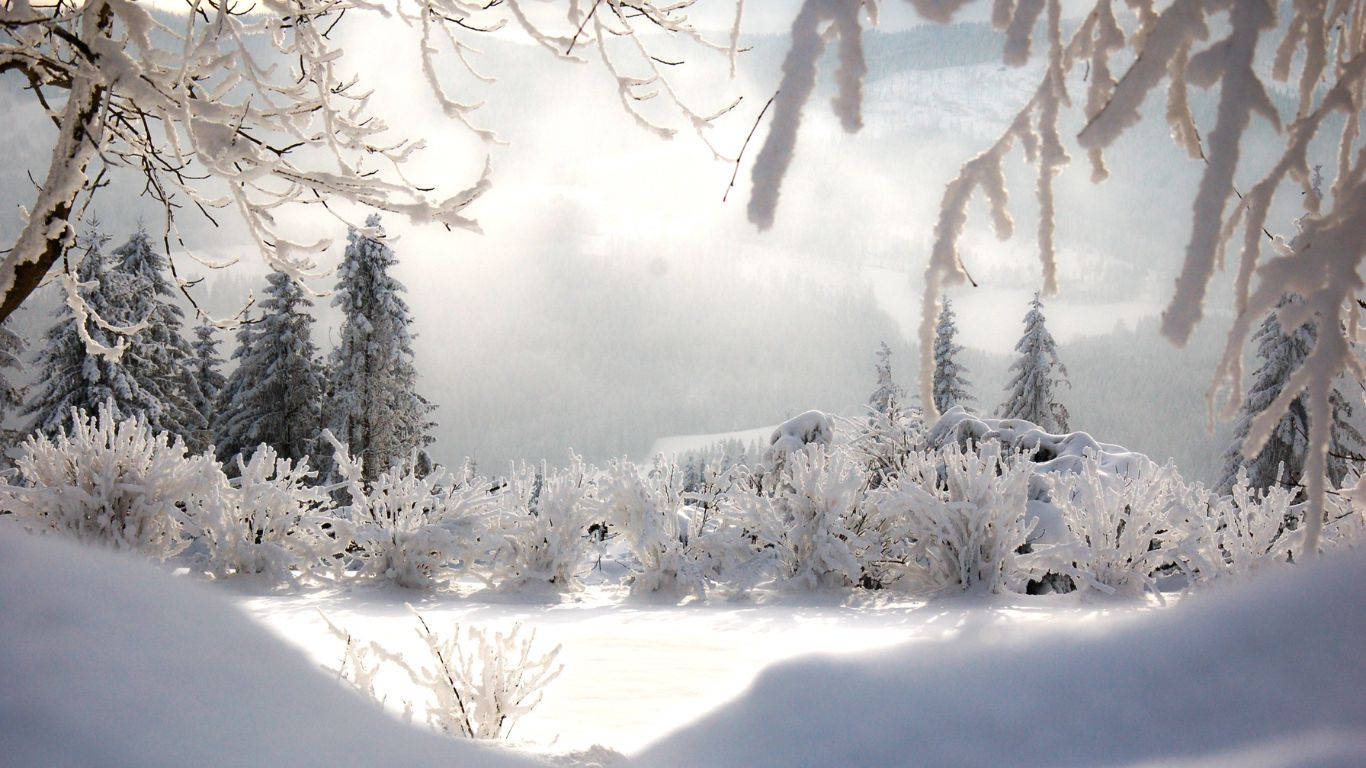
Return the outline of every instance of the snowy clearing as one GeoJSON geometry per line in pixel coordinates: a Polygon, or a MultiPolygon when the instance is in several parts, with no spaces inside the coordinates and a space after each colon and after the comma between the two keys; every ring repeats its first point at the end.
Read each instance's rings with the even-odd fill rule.
{"type": "MultiPolygon", "coordinates": [[[[412,634],[406,600],[438,627],[451,620],[496,625],[519,620],[538,631],[538,643],[562,643],[565,672],[514,740],[537,751],[561,753],[596,744],[627,754],[623,764],[737,766],[1009,765],[1354,766],[1366,747],[1366,671],[1356,660],[1366,624],[1366,557],[1357,551],[1186,598],[1174,607],[1153,610],[1133,601],[1080,602],[1067,596],[858,603],[856,598],[778,596],[765,605],[715,603],[679,606],[621,601],[622,593],[593,588],[568,602],[517,595],[436,596],[379,585],[293,595],[255,596],[250,581],[206,585],[125,556],[21,532],[0,525],[0,655],[0,748],[13,765],[329,765],[399,763],[494,766],[520,764],[515,755],[406,728],[345,688],[321,669],[340,648],[317,618],[319,608],[349,630],[402,644],[412,634]],[[289,640],[282,643],[236,610],[240,608],[289,640]]],[[[608,748],[561,758],[571,765],[617,762],[608,748]]]]}

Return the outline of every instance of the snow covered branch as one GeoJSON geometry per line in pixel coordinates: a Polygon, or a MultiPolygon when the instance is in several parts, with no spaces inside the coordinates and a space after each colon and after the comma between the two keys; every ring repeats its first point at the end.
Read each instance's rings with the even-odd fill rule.
{"type": "MultiPolygon", "coordinates": [[[[194,208],[212,220],[223,210],[235,211],[270,268],[301,280],[318,274],[315,258],[329,242],[300,240],[283,224],[286,209],[345,201],[403,216],[415,222],[479,231],[467,208],[491,186],[490,168],[464,184],[432,186],[411,180],[425,142],[396,130],[370,103],[374,94],[354,73],[337,29],[366,20],[396,19],[415,32],[421,69],[433,99],[442,112],[488,142],[496,139],[493,131],[473,124],[480,103],[454,97],[440,78],[442,49],[479,81],[492,80],[472,66],[469,37],[498,31],[509,21],[561,58],[573,59],[571,37],[547,31],[524,1],[414,0],[380,3],[361,0],[273,0],[249,7],[227,0],[189,0],[184,8],[160,9],[132,0],[30,2],[17,0],[0,5],[0,73],[21,75],[58,130],[49,167],[17,239],[0,254],[0,320],[12,313],[74,242],[75,220],[108,169],[127,169],[145,177],[144,193],[164,211],[163,246],[186,247],[174,220],[181,209],[194,208]]],[[[687,20],[687,3],[617,0],[595,3],[591,19],[583,19],[579,2],[570,1],[562,24],[571,31],[590,21],[602,61],[617,83],[625,107],[643,125],[664,136],[674,132],[641,112],[640,103],[662,93],[676,115],[710,146],[710,122],[735,105],[702,112],[689,105],[658,68],[662,58],[651,51],[657,40],[637,29],[638,24],[731,57],[737,49],[738,24],[728,45],[705,39],[687,20]],[[628,49],[605,43],[608,36],[626,41],[628,49]]]]}

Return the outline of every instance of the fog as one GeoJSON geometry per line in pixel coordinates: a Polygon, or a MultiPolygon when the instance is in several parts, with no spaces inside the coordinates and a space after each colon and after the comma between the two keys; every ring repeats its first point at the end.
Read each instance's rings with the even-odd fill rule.
{"type": "MultiPolygon", "coordinates": [[[[496,130],[504,144],[486,144],[436,110],[412,55],[412,36],[397,26],[342,27],[363,79],[381,85],[372,102],[394,129],[428,141],[414,181],[461,189],[491,162],[494,187],[469,208],[483,233],[415,227],[392,216],[385,219],[414,316],[422,394],[438,405],[435,457],[450,464],[469,454],[486,466],[521,458],[563,460],[572,448],[592,460],[641,455],[662,435],[753,429],[813,407],[855,416],[873,388],[873,352],[887,340],[902,387],[915,391],[914,326],[940,195],[960,164],[988,145],[1027,99],[1039,70],[999,65],[1000,36],[972,16],[950,27],[918,25],[900,3],[891,3],[880,31],[869,34],[864,131],[842,133],[819,93],[807,110],[773,230],[759,233],[745,219],[749,163],[766,128],[761,124],[727,201],[722,200],[733,169],[659,104],[658,117],[681,129],[672,140],[661,140],[632,122],[600,64],[561,63],[544,50],[494,34],[481,42],[475,66],[498,81],[481,85],[450,58],[447,85],[462,99],[487,101],[475,121],[496,130]]],[[[1228,275],[1217,278],[1207,318],[1187,350],[1158,339],[1153,319],[1165,304],[1189,229],[1189,205],[1202,168],[1167,139],[1159,103],[1147,105],[1152,118],[1119,142],[1109,158],[1113,178],[1093,186],[1083,153],[1068,145],[1074,161],[1056,183],[1061,291],[1045,307],[1073,386],[1063,394],[1077,427],[1162,460],[1173,456],[1189,476],[1210,479],[1226,438],[1206,431],[1203,391],[1228,322],[1228,275]]],[[[1037,224],[1031,171],[1020,161],[1009,178],[1017,236],[998,242],[977,202],[964,241],[964,263],[978,285],[952,288],[979,407],[997,406],[1025,304],[1042,279],[1033,238],[1037,224]]],[[[724,55],[687,48],[688,64],[666,69],[677,91],[702,114],[744,97],[708,136],[727,155],[736,152],[778,80],[792,3],[765,4],[749,13],[738,76],[730,81],[724,55]]],[[[189,245],[200,258],[241,260],[224,271],[184,267],[206,278],[192,290],[217,315],[231,315],[262,282],[265,268],[229,215],[217,229],[187,212],[180,217],[189,245]]],[[[13,81],[5,81],[0,103],[17,128],[11,150],[26,161],[6,168],[0,182],[0,235],[11,241],[32,189],[24,172],[42,175],[51,134],[13,81]]],[[[160,211],[124,177],[93,208],[117,242],[141,219],[158,226],[160,211]]],[[[311,207],[288,214],[297,232],[334,238],[324,270],[336,262],[345,243],[345,219],[359,222],[362,212],[339,207],[337,218],[311,207]]],[[[36,348],[52,297],[40,295],[18,320],[36,348]]],[[[1245,170],[1273,149],[1274,133],[1253,128],[1245,170]]],[[[337,321],[320,297],[317,342],[327,349],[337,321]]],[[[1285,206],[1272,218],[1288,233],[1295,210],[1285,206]]],[[[1209,94],[1196,94],[1197,119],[1212,108],[1209,94]]],[[[325,293],[332,281],[321,277],[311,287],[325,293]]],[[[1074,108],[1064,124],[1081,125],[1074,108]]],[[[820,71],[824,88],[834,62],[820,71]]]]}

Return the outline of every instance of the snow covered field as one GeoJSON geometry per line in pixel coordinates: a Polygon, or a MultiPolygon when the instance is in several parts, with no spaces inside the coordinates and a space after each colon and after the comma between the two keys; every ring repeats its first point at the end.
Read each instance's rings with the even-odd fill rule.
{"type": "MultiPolygon", "coordinates": [[[[547,647],[560,643],[563,674],[551,685],[542,704],[518,724],[513,737],[524,747],[540,751],[582,750],[598,744],[629,755],[742,694],[767,666],[809,654],[878,654],[900,644],[936,643],[989,627],[1087,625],[1101,616],[1144,610],[1133,604],[1095,608],[1057,597],[988,600],[966,598],[933,602],[815,594],[766,595],[762,602],[671,605],[630,600],[623,591],[597,587],[562,602],[556,597],[477,595],[464,599],[445,594],[431,596],[379,585],[300,596],[241,596],[236,601],[249,613],[321,665],[337,667],[342,643],[327,629],[318,612],[360,638],[378,640],[388,648],[420,655],[423,651],[414,631],[415,621],[404,604],[409,603],[437,629],[457,622],[501,629],[520,621],[547,647]]],[[[420,696],[407,681],[385,680],[396,698],[420,696]]]]}
{"type": "Polygon", "coordinates": [[[453,620],[499,625],[516,620],[538,629],[538,641],[563,643],[565,672],[519,734],[523,749],[563,754],[595,743],[607,748],[555,759],[571,765],[712,766],[1056,765],[1061,766],[1360,766],[1366,744],[1366,669],[1359,662],[1360,639],[1366,632],[1366,558],[1358,551],[1200,593],[1158,610],[1132,601],[1079,602],[1067,597],[961,598],[926,603],[777,598],[766,604],[648,605],[592,589],[570,602],[444,596],[380,587],[266,597],[252,594],[250,583],[207,584],[119,555],[47,537],[28,536],[5,524],[0,530],[0,749],[9,766],[524,765],[518,754],[431,735],[384,716],[321,669],[339,649],[317,618],[319,608],[354,632],[400,643],[412,624],[403,602],[410,602],[436,625],[453,620]]]}

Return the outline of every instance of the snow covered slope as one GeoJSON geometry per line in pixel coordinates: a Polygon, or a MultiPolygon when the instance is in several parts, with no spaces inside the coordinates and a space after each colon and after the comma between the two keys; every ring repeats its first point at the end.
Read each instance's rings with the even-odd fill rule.
{"type": "Polygon", "coordinates": [[[675,457],[693,451],[701,451],[732,440],[738,441],[747,448],[753,444],[766,447],[775,425],[750,429],[708,434],[675,435],[658,438],[653,443],[644,459],[646,463],[655,456],[675,457]]]}
{"type": "Polygon", "coordinates": [[[1363,766],[1366,757],[1366,667],[1361,660],[1362,637],[1366,637],[1366,553],[1357,552],[1321,563],[1268,575],[1233,588],[1196,594],[1172,609],[1050,631],[998,624],[986,611],[956,639],[932,646],[922,643],[855,659],[823,657],[795,661],[764,672],[745,696],[642,753],[635,764],[652,768],[675,766],[1003,766],[1132,766],[1262,768],[1289,766],[1363,766]]]}
{"type": "Polygon", "coordinates": [[[30,536],[0,519],[0,766],[55,768],[67,766],[211,768],[277,766],[422,765],[498,767],[533,764],[502,752],[408,727],[334,681],[208,587],[168,574],[144,562],[51,537],[30,536]]]}

